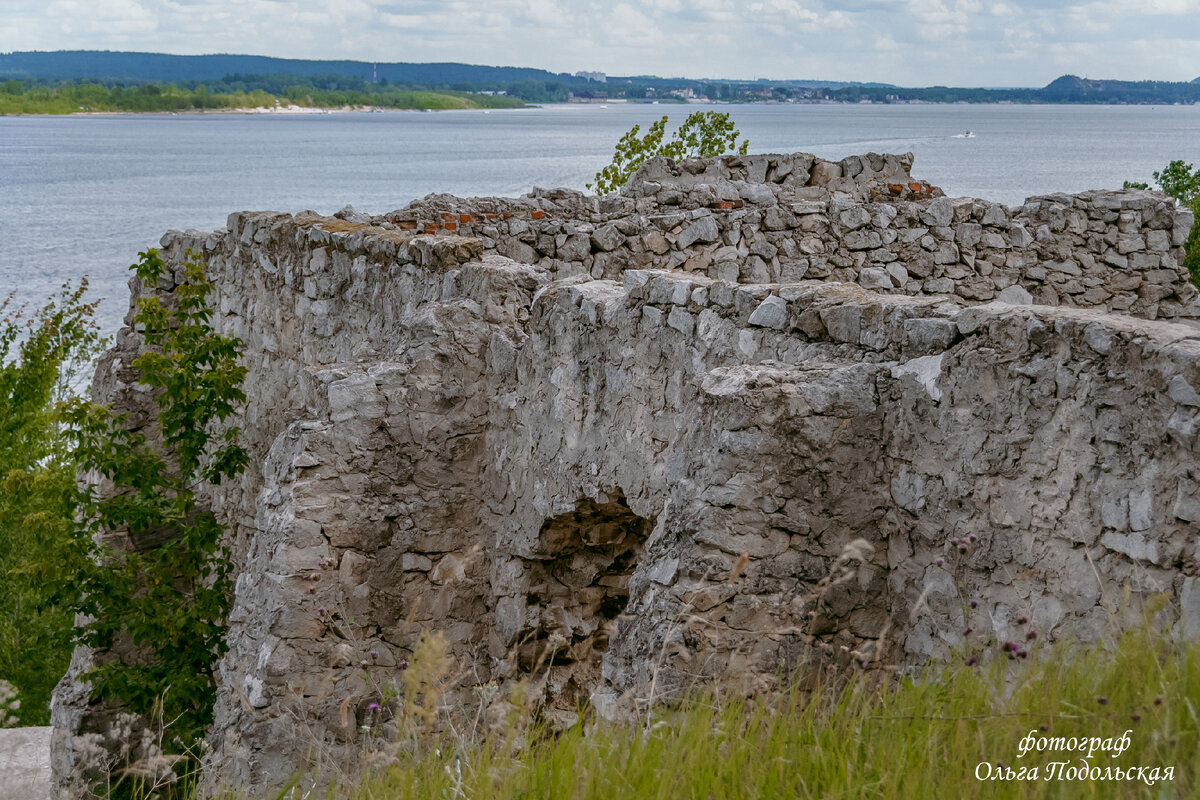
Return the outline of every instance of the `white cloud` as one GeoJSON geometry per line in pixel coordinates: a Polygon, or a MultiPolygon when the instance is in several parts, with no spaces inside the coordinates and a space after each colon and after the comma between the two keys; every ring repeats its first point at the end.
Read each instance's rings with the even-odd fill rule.
{"type": "Polygon", "coordinates": [[[655,47],[663,43],[663,33],[649,17],[626,2],[620,2],[613,8],[608,24],[607,32],[617,34],[609,37],[626,46],[641,47],[655,47]]]}
{"type": "Polygon", "coordinates": [[[1200,15],[1200,0],[1143,0],[1140,4],[1143,13],[1172,15],[1179,16],[1200,15]]]}

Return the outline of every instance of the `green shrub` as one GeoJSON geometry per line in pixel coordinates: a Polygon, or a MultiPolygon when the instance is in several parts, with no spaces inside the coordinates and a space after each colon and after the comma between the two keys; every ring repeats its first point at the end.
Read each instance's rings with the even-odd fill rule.
{"type": "MultiPolygon", "coordinates": [[[[0,678],[12,682],[22,699],[21,720],[26,725],[48,725],[50,691],[66,670],[71,656],[72,609],[56,598],[56,590],[43,573],[46,566],[57,564],[72,523],[74,508],[71,498],[77,473],[55,412],[55,403],[80,396],[86,389],[76,378],[104,348],[94,318],[94,304],[85,301],[86,279],[74,290],[64,286],[60,294],[35,312],[16,306],[13,294],[0,303],[0,678]]],[[[51,575],[55,584],[61,582],[61,575],[51,575]]]]}
{"type": "Polygon", "coordinates": [[[639,137],[640,126],[636,125],[617,142],[612,162],[595,175],[595,183],[586,184],[588,189],[595,189],[598,194],[608,194],[619,190],[645,161],[656,156],[664,156],[677,160],[688,157],[712,158],[727,153],[746,154],[750,143],[746,140],[736,144],[740,131],[736,130],[729,114],[712,111],[692,113],[674,133],[672,139],[664,144],[667,116],[651,124],[645,136],[639,137]]]}
{"type": "MultiPolygon", "coordinates": [[[[64,412],[73,455],[80,468],[112,482],[102,496],[93,484],[75,491],[77,514],[66,553],[63,600],[84,620],[76,632],[78,643],[104,651],[119,646],[87,674],[96,698],[125,708],[144,719],[164,719],[183,750],[191,747],[210,723],[215,695],[214,666],[225,650],[225,622],[231,598],[230,560],[220,541],[221,526],[197,498],[197,489],[234,477],[246,467],[246,452],[237,444],[238,428],[216,429],[246,397],[240,388],[246,369],[237,363],[241,341],[214,333],[207,298],[213,287],[205,276],[204,265],[189,254],[169,304],[154,295],[139,299],[134,319],[143,329],[146,348],[134,362],[143,383],[156,392],[159,411],[157,431],[131,431],[124,416],[114,416],[108,408],[76,400],[64,412]],[[105,539],[113,530],[150,543],[137,550],[111,547],[105,539]]],[[[154,286],[163,275],[166,266],[155,250],[149,250],[135,267],[142,284],[154,286]]]]}

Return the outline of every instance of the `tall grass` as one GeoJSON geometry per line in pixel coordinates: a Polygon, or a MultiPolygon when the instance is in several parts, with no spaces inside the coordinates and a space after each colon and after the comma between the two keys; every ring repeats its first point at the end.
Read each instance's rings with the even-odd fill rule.
{"type": "Polygon", "coordinates": [[[440,747],[400,757],[348,795],[356,800],[400,800],[404,798],[574,798],[580,800],[679,798],[952,798],[1196,797],[1200,746],[1200,642],[1182,647],[1144,629],[1126,634],[1111,653],[1065,645],[1032,651],[1028,660],[995,659],[986,667],[951,666],[904,679],[861,671],[839,684],[827,683],[750,700],[703,693],[675,707],[655,709],[649,717],[630,724],[584,723],[556,735],[529,733],[516,749],[495,738],[474,744],[445,740],[440,747]],[[1021,757],[1019,745],[1026,736],[1119,738],[1129,730],[1129,747],[1118,756],[1100,750],[1084,763],[1079,752],[1030,751],[1021,757]],[[1133,769],[1134,780],[1055,779],[1053,761],[1107,768],[1133,769]],[[1035,767],[1039,767],[1036,780],[978,780],[978,775],[1035,767]],[[1136,767],[1159,768],[1159,782],[1152,786],[1137,777],[1136,767]],[[1166,767],[1173,767],[1173,780],[1163,780],[1166,767]]]}
{"type": "MultiPolygon", "coordinates": [[[[750,699],[701,690],[678,704],[657,706],[627,723],[607,723],[581,715],[581,723],[555,733],[537,725],[523,683],[482,693],[508,710],[487,720],[478,712],[433,708],[450,665],[440,636],[422,636],[424,653],[415,653],[398,705],[399,736],[390,746],[363,753],[365,761],[385,751],[386,761],[354,786],[315,785],[304,775],[263,800],[534,800],[731,800],[735,798],[878,798],[950,800],[960,798],[1198,798],[1200,789],[1200,642],[1182,644],[1147,627],[1125,633],[1113,649],[1092,649],[1066,644],[1030,648],[1028,659],[1006,660],[1000,650],[987,666],[947,665],[900,677],[880,671],[861,671],[750,699]],[[1045,748],[1098,736],[1094,753],[1045,748]],[[1083,765],[1099,768],[1097,777],[1066,777],[1063,771],[1083,765]],[[993,780],[996,773],[1016,775],[1024,767],[1026,779],[993,780]],[[459,725],[463,712],[480,724],[459,725]],[[1113,756],[1123,734],[1129,743],[1113,756]]],[[[197,799],[192,775],[179,786],[150,788],[149,767],[140,762],[124,770],[126,797],[143,800],[153,797],[197,799]]],[[[235,790],[221,800],[260,800],[235,790]]]]}

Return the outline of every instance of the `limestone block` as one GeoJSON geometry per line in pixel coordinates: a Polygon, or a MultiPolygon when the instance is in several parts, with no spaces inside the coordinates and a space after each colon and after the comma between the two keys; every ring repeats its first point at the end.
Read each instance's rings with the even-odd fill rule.
{"type": "Polygon", "coordinates": [[[1176,247],[1183,246],[1186,242],[1194,223],[1194,213],[1189,209],[1185,208],[1181,208],[1175,216],[1171,234],[1171,244],[1176,247]]]}
{"type": "Polygon", "coordinates": [[[681,248],[689,247],[696,242],[709,243],[716,241],[720,238],[720,232],[714,219],[709,215],[696,220],[686,227],[676,238],[676,245],[681,248]]]}
{"type": "Polygon", "coordinates": [[[763,300],[749,317],[748,323],[753,326],[770,328],[783,331],[787,324],[787,302],[778,296],[772,294],[763,300]]]}
{"type": "Polygon", "coordinates": [[[946,197],[940,197],[930,203],[921,217],[923,223],[930,226],[949,226],[954,220],[954,206],[952,200],[946,197]]]}
{"type": "Polygon", "coordinates": [[[811,173],[810,184],[814,186],[825,186],[835,179],[842,177],[842,164],[818,160],[812,168],[811,173]]]}
{"type": "Polygon", "coordinates": [[[1027,290],[1018,285],[1012,285],[1000,291],[996,297],[997,301],[1014,305],[1029,305],[1033,303],[1033,297],[1027,290]]]}
{"type": "Polygon", "coordinates": [[[356,417],[371,420],[380,418],[385,414],[386,404],[382,395],[378,390],[375,380],[366,374],[357,373],[329,384],[328,395],[331,417],[336,422],[342,422],[356,417]]]}
{"type": "Polygon", "coordinates": [[[891,276],[885,269],[873,267],[869,267],[862,270],[859,275],[858,281],[860,285],[867,289],[888,290],[892,289],[893,285],[891,276]]]}

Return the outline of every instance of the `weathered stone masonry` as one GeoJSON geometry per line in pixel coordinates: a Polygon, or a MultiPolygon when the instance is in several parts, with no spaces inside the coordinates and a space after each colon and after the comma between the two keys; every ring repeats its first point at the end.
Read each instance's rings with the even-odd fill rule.
{"type": "MultiPolygon", "coordinates": [[[[1014,636],[1023,614],[1049,639],[1068,633],[1092,640],[1137,616],[1140,599],[1166,592],[1185,635],[1200,635],[1200,584],[1196,576],[1200,473],[1194,458],[1200,414],[1200,329],[1163,320],[1195,319],[1198,299],[1179,264],[1191,216],[1152,192],[1102,192],[1034,198],[1018,209],[948,197],[909,176],[911,157],[865,155],[834,164],[801,154],[648,164],[620,195],[599,200],[559,189],[512,200],[429,197],[391,215],[233,214],[226,230],[165,236],[166,258],[202,251],[217,284],[220,329],[246,340],[248,402],[241,421],[256,470],[211,498],[235,545],[239,575],[207,783],[267,789],[318,753],[332,763],[350,763],[375,687],[398,675],[423,628],[446,632],[464,701],[473,685],[531,674],[543,688],[549,717],[566,720],[582,699],[615,716],[650,685],[663,694],[704,678],[763,688],[782,670],[861,662],[916,663],[1014,636]],[[965,554],[949,542],[974,538],[965,554]]],[[[127,328],[97,373],[97,393],[125,408],[145,406],[128,366],[141,341],[127,328]]],[[[91,714],[64,682],[55,757],[60,779],[70,773],[71,730],[91,714]]]]}
{"type": "Polygon", "coordinates": [[[1040,304],[1103,308],[1149,318],[1196,316],[1196,291],[1179,275],[1180,251],[1192,223],[1168,198],[1150,193],[1102,191],[1032,198],[1017,209],[970,198],[952,199],[908,175],[912,156],[853,156],[835,164],[803,154],[673,162],[654,158],[621,194],[599,200],[564,190],[540,191],[520,200],[466,200],[436,195],[381,218],[386,226],[479,237],[484,248],[523,263],[539,263],[559,278],[582,274],[616,280],[628,268],[682,270],[732,282],[753,283],[791,282],[806,279],[855,282],[873,290],[899,294],[954,294],[968,300],[988,301],[1010,286],[1022,287],[1040,304]]]}

